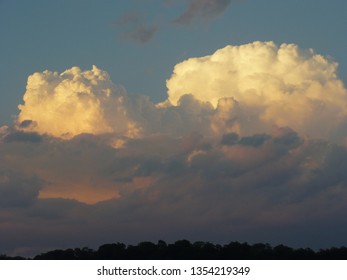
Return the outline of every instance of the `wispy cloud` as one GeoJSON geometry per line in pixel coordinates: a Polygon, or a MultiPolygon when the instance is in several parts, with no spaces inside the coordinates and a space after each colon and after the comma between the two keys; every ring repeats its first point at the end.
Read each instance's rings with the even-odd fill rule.
{"type": "MultiPolygon", "coordinates": [[[[149,17],[141,11],[134,10],[125,14],[115,21],[114,26],[120,30],[121,34],[120,38],[124,40],[142,44],[147,43],[152,40],[161,29],[167,25],[173,23],[185,26],[191,23],[196,19],[208,20],[220,16],[228,7],[231,4],[232,0],[187,0],[187,6],[183,13],[181,14],[174,20],[166,19],[161,20],[161,23],[154,23],[149,21],[149,17]]],[[[178,2],[168,0],[164,1],[154,1],[152,4],[155,10],[159,8],[155,6],[166,6],[167,9],[177,4],[178,2]]]]}
{"type": "Polygon", "coordinates": [[[129,40],[138,43],[146,43],[150,41],[155,35],[158,32],[159,28],[156,24],[149,24],[145,23],[144,19],[142,14],[138,12],[131,12],[124,15],[115,22],[114,25],[117,28],[121,29],[121,38],[125,40],[129,40]]]}
{"type": "Polygon", "coordinates": [[[125,32],[122,34],[122,38],[126,40],[130,40],[141,43],[146,43],[150,41],[158,31],[158,27],[156,26],[147,26],[143,24],[140,24],[135,27],[135,28],[130,30],[130,31],[125,32]]]}
{"type": "Polygon", "coordinates": [[[191,23],[194,19],[198,18],[205,19],[210,19],[218,16],[224,12],[230,4],[232,0],[190,0],[187,8],[178,18],[173,21],[176,23],[183,24],[187,24],[191,23]]]}

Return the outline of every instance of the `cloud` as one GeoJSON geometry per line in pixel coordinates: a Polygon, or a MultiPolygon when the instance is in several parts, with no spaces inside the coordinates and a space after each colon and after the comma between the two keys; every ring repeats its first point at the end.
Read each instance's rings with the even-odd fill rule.
{"type": "MultiPolygon", "coordinates": [[[[120,32],[120,38],[123,40],[141,44],[145,44],[151,41],[161,29],[163,29],[171,23],[176,23],[185,26],[197,19],[209,20],[219,16],[225,11],[232,1],[233,0],[189,0],[185,11],[173,20],[167,20],[168,16],[162,17],[160,14],[148,16],[147,13],[142,12],[135,9],[129,12],[124,14],[115,21],[114,25],[120,32]],[[158,19],[154,23],[152,18],[158,19]]],[[[152,1],[152,3],[148,3],[146,7],[148,8],[148,5],[152,5],[152,12],[157,10],[159,6],[163,6],[172,10],[172,6],[173,6],[181,1],[170,1],[152,1]]],[[[161,9],[162,13],[166,11],[161,9]]]]}
{"type": "Polygon", "coordinates": [[[188,93],[203,102],[210,102],[220,113],[220,118],[215,119],[215,123],[220,125],[221,119],[230,122],[229,128],[233,125],[235,130],[244,134],[253,132],[259,127],[261,133],[267,127],[274,125],[282,127],[288,126],[304,135],[327,138],[341,138],[338,132],[340,126],[346,122],[347,105],[346,100],[347,93],[342,81],[337,77],[337,63],[326,57],[315,53],[312,49],[302,50],[295,44],[283,44],[278,46],[272,42],[255,42],[240,46],[228,46],[208,56],[199,58],[191,58],[176,65],[171,77],[167,82],[169,100],[172,104],[176,105],[181,97],[188,93]]]}
{"type": "Polygon", "coordinates": [[[34,202],[37,198],[40,189],[42,185],[41,181],[38,177],[34,176],[28,176],[21,174],[17,172],[4,169],[0,169],[0,212],[2,208],[18,207],[22,208],[27,207],[34,202]]]}
{"type": "Polygon", "coordinates": [[[186,25],[190,23],[196,18],[209,19],[217,16],[224,12],[231,2],[231,0],[190,0],[187,9],[173,22],[186,25]]]}
{"type": "Polygon", "coordinates": [[[40,142],[42,141],[42,137],[38,134],[33,132],[28,132],[28,133],[20,131],[15,131],[5,136],[4,139],[5,142],[40,142]]]}
{"type": "Polygon", "coordinates": [[[150,25],[144,22],[143,17],[140,13],[136,12],[131,12],[124,15],[115,22],[114,26],[123,30],[121,36],[122,39],[132,41],[138,43],[146,43],[150,41],[155,35],[158,32],[159,28],[157,25],[150,25]]]}
{"type": "Polygon", "coordinates": [[[140,133],[136,125],[127,114],[126,103],[131,103],[131,100],[125,100],[126,94],[124,88],[114,85],[106,72],[99,69],[94,65],[92,70],[83,72],[80,68],[76,67],[71,68],[60,74],[54,72],[46,71],[29,76],[23,105],[19,105],[20,113],[17,120],[19,129],[26,131],[34,131],[40,133],[46,133],[54,136],[68,139],[76,135],[83,133],[89,133],[98,134],[114,132],[124,135],[133,136],[140,133]]]}
{"type": "Polygon", "coordinates": [[[9,133],[10,129],[9,127],[5,125],[6,126],[0,126],[0,140],[4,141],[3,140],[9,133]]]}
{"type": "Polygon", "coordinates": [[[269,138],[270,137],[266,134],[257,134],[240,138],[238,134],[236,133],[234,133],[224,134],[221,143],[224,145],[237,145],[252,146],[256,147],[260,146],[266,142],[269,138]]]}
{"type": "MultiPolygon", "coordinates": [[[[6,247],[14,249],[20,246],[38,248],[47,247],[52,248],[68,246],[97,246],[108,241],[135,242],[144,240],[188,238],[192,240],[208,240],[225,242],[236,239],[251,242],[272,242],[274,236],[280,235],[279,228],[302,227],[298,235],[279,239],[287,244],[305,246],[317,246],[311,239],[300,238],[308,229],[307,225],[315,224],[320,228],[319,234],[325,233],[324,224],[330,220],[343,221],[346,208],[344,202],[347,197],[345,172],[347,153],[346,148],[323,141],[303,139],[293,130],[283,128],[274,130],[269,134],[256,134],[244,137],[235,133],[231,136],[227,134],[221,143],[198,133],[191,133],[181,137],[170,136],[166,134],[155,134],[127,140],[122,149],[110,146],[109,135],[91,135],[83,134],[67,140],[46,137],[40,142],[5,142],[0,144],[1,165],[17,170],[17,174],[12,175],[9,183],[0,183],[4,210],[0,210],[1,235],[6,241],[6,247]],[[19,171],[24,174],[37,174],[40,178],[40,185],[28,175],[18,175],[19,171]],[[268,232],[262,239],[258,235],[258,230],[268,232]],[[21,228],[20,237],[12,233],[21,228]],[[3,195],[12,188],[11,195],[3,195]],[[29,231],[32,237],[26,236],[29,231]]],[[[343,240],[344,236],[333,242],[343,240]]],[[[343,230],[342,224],[337,231],[343,230]]]]}
{"type": "Polygon", "coordinates": [[[69,69],[60,74],[56,72],[45,71],[41,73],[35,73],[28,78],[27,89],[24,95],[24,104],[19,106],[20,112],[17,119],[17,129],[26,133],[15,133],[6,137],[8,141],[25,137],[29,140],[29,136],[34,137],[34,133],[45,134],[64,139],[70,139],[81,134],[91,134],[95,135],[110,134],[116,136],[115,145],[121,145],[124,138],[136,138],[155,133],[166,133],[172,135],[183,135],[193,129],[208,133],[209,127],[206,123],[213,112],[212,105],[198,101],[192,96],[186,95],[181,98],[177,107],[167,106],[152,103],[147,96],[129,95],[124,88],[113,84],[107,73],[94,66],[91,70],[83,71],[77,67],[69,69]]]}
{"type": "Polygon", "coordinates": [[[158,27],[156,26],[147,26],[143,24],[140,24],[133,29],[127,32],[123,33],[123,35],[122,37],[127,40],[132,40],[136,42],[145,43],[146,43],[152,39],[157,32],[158,31],[158,27]]]}
{"type": "Polygon", "coordinates": [[[172,240],[184,238],[225,243],[234,240],[253,242],[279,242],[294,246],[330,246],[343,244],[347,229],[345,218],[347,193],[346,184],[347,150],[343,140],[346,130],[346,90],[337,75],[337,63],[310,50],[301,50],[295,45],[256,42],[241,46],[229,46],[203,58],[193,58],[178,64],[168,83],[168,99],[156,104],[147,97],[131,95],[122,87],[113,83],[107,73],[95,67],[85,72],[76,66],[61,73],[46,71],[29,76],[23,104],[19,106],[20,112],[13,126],[0,126],[0,234],[4,242],[0,249],[9,251],[34,250],[44,248],[96,246],[108,242],[133,242],[161,239],[172,240]],[[330,229],[327,224],[334,228],[334,237],[329,237],[330,229]],[[316,242],[323,234],[328,237],[323,242],[316,242]]]}

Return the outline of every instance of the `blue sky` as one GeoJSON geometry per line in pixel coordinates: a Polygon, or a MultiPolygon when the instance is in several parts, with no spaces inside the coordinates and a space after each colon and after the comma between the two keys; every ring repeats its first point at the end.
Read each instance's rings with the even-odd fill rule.
{"type": "Polygon", "coordinates": [[[81,0],[39,1],[1,0],[0,5],[0,34],[1,38],[0,53],[2,60],[0,67],[1,80],[0,87],[0,123],[12,124],[11,115],[17,114],[17,104],[22,103],[27,77],[34,72],[40,72],[47,69],[60,72],[77,65],[83,69],[90,69],[93,64],[108,72],[114,83],[121,84],[130,92],[149,96],[155,102],[164,100],[167,96],[165,82],[170,76],[175,64],[190,57],[197,57],[210,54],[216,50],[230,44],[235,45],[245,44],[255,41],[273,41],[278,44],[285,42],[298,44],[302,49],[313,48],[318,53],[331,56],[340,64],[340,75],[343,80],[347,81],[347,57],[345,53],[347,42],[345,27],[347,23],[347,3],[343,0],[326,1],[322,0],[288,1],[266,0],[234,0],[222,13],[212,18],[196,18],[189,24],[172,23],[186,10],[187,1],[145,0],[141,1],[81,0]],[[122,33],[130,30],[131,26],[120,26],[115,23],[124,16],[135,12],[139,14],[141,23],[157,27],[157,32],[149,41],[142,43],[122,37],[122,33]]]}

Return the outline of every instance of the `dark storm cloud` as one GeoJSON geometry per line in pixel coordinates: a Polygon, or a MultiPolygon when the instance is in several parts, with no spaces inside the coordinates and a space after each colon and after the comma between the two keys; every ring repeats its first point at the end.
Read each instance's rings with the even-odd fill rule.
{"type": "MultiPolygon", "coordinates": [[[[248,240],[267,242],[266,236],[258,239],[256,232],[260,229],[265,234],[278,238],[277,228],[298,227],[305,223],[313,224],[322,230],[324,224],[332,217],[342,221],[342,217],[336,218],[337,213],[347,210],[344,201],[347,197],[345,168],[347,168],[347,152],[345,148],[322,141],[302,140],[293,130],[281,129],[269,134],[241,137],[231,133],[224,144],[197,133],[191,133],[179,138],[166,135],[156,135],[130,140],[120,150],[109,147],[110,135],[82,135],[63,141],[45,138],[36,150],[32,151],[31,165],[26,164],[25,156],[21,152],[29,142],[13,142],[10,150],[5,143],[0,145],[3,164],[31,173],[39,170],[46,180],[40,183],[35,179],[12,173],[3,172],[0,187],[2,209],[21,205],[21,212],[14,210],[2,212],[2,219],[13,220],[10,224],[0,230],[2,236],[12,249],[25,244],[11,233],[16,228],[22,228],[24,232],[31,232],[31,239],[23,238],[34,248],[43,247],[99,245],[108,242],[137,242],[141,240],[172,239],[183,238],[209,240],[242,240],[247,232],[248,240]],[[72,199],[44,198],[37,199],[38,190],[52,188],[59,192],[58,182],[65,185],[72,194],[78,187],[77,183],[84,184],[84,192],[94,179],[95,184],[90,185],[96,193],[118,188],[120,196],[89,205],[72,199]],[[24,164],[13,164],[20,161],[24,164]],[[58,244],[54,241],[63,240],[58,244]]],[[[282,241],[293,245],[294,239],[288,236],[282,241]]],[[[300,245],[311,246],[309,239],[304,239],[300,245]]],[[[302,234],[308,233],[303,226],[302,234]]]]}
{"type": "Polygon", "coordinates": [[[21,128],[30,128],[28,127],[32,126],[36,124],[31,120],[25,120],[23,121],[19,124],[20,129],[21,128]]]}
{"type": "Polygon", "coordinates": [[[42,136],[36,133],[32,132],[25,132],[19,131],[15,131],[11,133],[10,133],[4,137],[4,141],[8,143],[13,142],[27,142],[38,143],[42,141],[42,136]]]}
{"type": "Polygon", "coordinates": [[[217,16],[223,13],[230,4],[232,0],[190,0],[187,9],[173,22],[181,24],[188,24],[192,22],[196,18],[209,19],[217,16]]]}
{"type": "Polygon", "coordinates": [[[268,140],[272,138],[269,135],[265,134],[256,134],[252,136],[249,136],[241,137],[236,133],[231,133],[223,135],[221,143],[223,145],[235,145],[252,146],[257,147],[262,145],[268,140]]]}
{"type": "Polygon", "coordinates": [[[16,172],[5,170],[0,170],[0,208],[4,208],[19,207],[23,208],[27,207],[34,202],[37,198],[40,190],[43,184],[39,178],[35,176],[26,176],[16,172]]]}

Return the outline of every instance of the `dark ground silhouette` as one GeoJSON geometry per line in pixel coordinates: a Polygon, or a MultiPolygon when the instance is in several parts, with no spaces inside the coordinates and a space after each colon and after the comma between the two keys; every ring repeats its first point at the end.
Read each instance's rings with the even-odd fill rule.
{"type": "MultiPolygon", "coordinates": [[[[137,245],[126,245],[122,243],[105,244],[94,250],[86,247],[82,248],[59,250],[55,250],[40,254],[34,257],[35,260],[215,260],[287,260],[347,260],[347,247],[323,249],[316,251],[309,248],[294,249],[284,245],[280,245],[273,247],[268,244],[259,243],[251,245],[247,243],[232,242],[225,245],[214,244],[209,242],[196,242],[192,243],[187,240],[180,240],[168,245],[165,241],[159,240],[157,244],[150,242],[141,242],[137,245]]],[[[4,255],[0,255],[0,259],[15,259],[19,260],[24,258],[19,256],[15,257],[11,257],[4,255]]]]}

